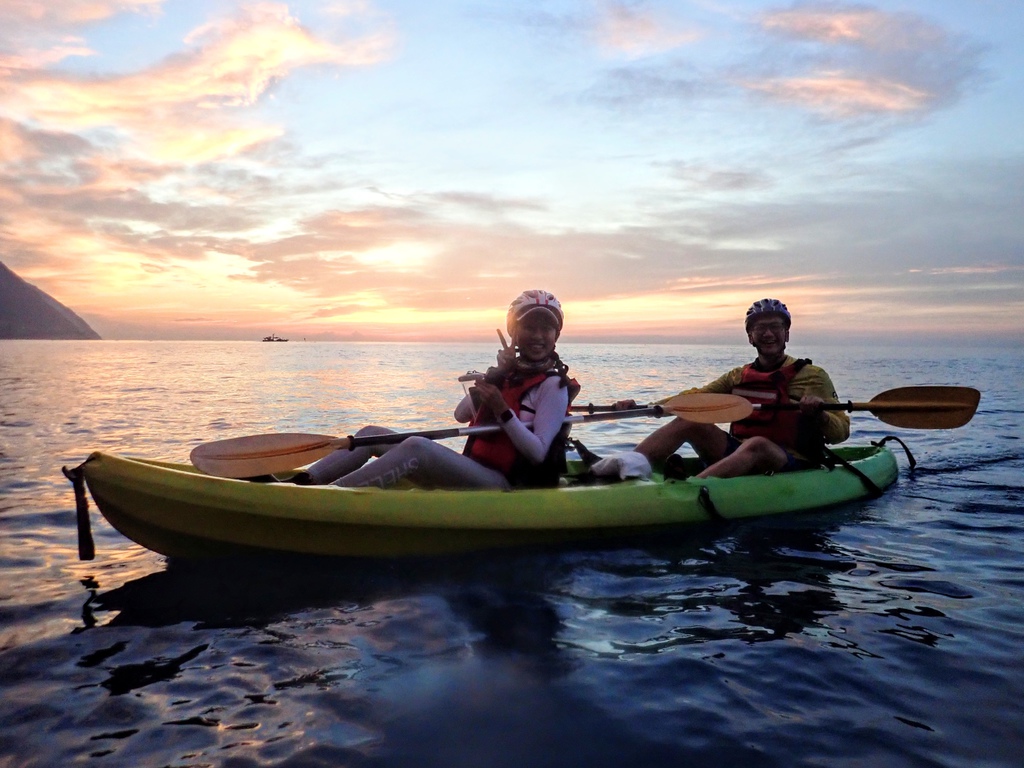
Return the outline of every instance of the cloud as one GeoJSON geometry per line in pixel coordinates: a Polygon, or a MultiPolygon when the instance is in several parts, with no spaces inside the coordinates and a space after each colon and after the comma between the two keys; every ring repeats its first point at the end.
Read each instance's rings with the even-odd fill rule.
{"type": "Polygon", "coordinates": [[[702,36],[701,32],[658,10],[620,2],[604,2],[599,7],[590,31],[591,36],[601,50],[633,59],[666,52],[696,41],[702,36]]]}
{"type": "Polygon", "coordinates": [[[546,210],[548,206],[536,199],[520,198],[512,199],[484,193],[471,192],[444,191],[432,194],[429,197],[441,204],[451,204],[471,210],[500,214],[510,211],[539,211],[546,210]]]}
{"type": "Polygon", "coordinates": [[[767,189],[773,185],[773,181],[769,174],[762,170],[756,169],[728,168],[718,168],[687,162],[678,161],[666,164],[671,176],[693,189],[706,192],[731,192],[767,189]]]}
{"type": "Polygon", "coordinates": [[[1024,265],[974,265],[970,266],[962,266],[946,268],[920,269],[912,269],[907,271],[911,273],[926,273],[932,275],[997,275],[1007,273],[1020,273],[1024,272],[1024,265]]]}
{"type": "MultiPolygon", "coordinates": [[[[714,32],[720,44],[717,56],[699,56],[701,37],[686,40],[693,48],[676,47],[670,60],[642,60],[607,70],[586,94],[586,99],[620,108],[669,101],[688,106],[713,101],[719,109],[732,108],[736,94],[756,95],[769,104],[795,107],[835,121],[898,118],[915,120],[958,101],[970,85],[981,82],[981,47],[917,15],[843,3],[809,3],[750,17],[747,24],[721,26],[714,32]]],[[[628,6],[611,5],[604,17],[607,28],[631,29],[631,19],[639,40],[643,29],[661,29],[655,21],[628,6]]],[[[749,114],[749,102],[742,107],[749,114]]]]}
{"type": "Polygon", "coordinates": [[[214,20],[186,37],[186,49],[147,69],[126,75],[80,76],[53,69],[10,69],[0,73],[0,107],[9,116],[53,129],[71,131],[104,130],[135,153],[169,163],[195,163],[231,156],[282,135],[282,127],[238,119],[243,110],[256,104],[276,82],[298,68],[314,66],[363,67],[383,61],[394,43],[388,27],[366,36],[334,43],[315,37],[296,20],[283,5],[265,3],[245,8],[232,18],[214,20]]]}
{"type": "Polygon", "coordinates": [[[676,62],[668,66],[660,64],[653,66],[630,66],[614,68],[605,73],[596,84],[584,93],[583,100],[620,108],[628,108],[652,102],[667,101],[689,103],[723,93],[721,85],[706,75],[695,70],[684,64],[676,62]]]}
{"type": "Polygon", "coordinates": [[[0,117],[0,173],[4,169],[13,174],[6,180],[13,184],[28,174],[36,173],[45,166],[53,166],[56,162],[66,161],[85,154],[90,146],[88,142],[73,134],[58,132],[33,130],[15,121],[0,117]]]}
{"type": "Polygon", "coordinates": [[[706,33],[691,22],[682,20],[678,13],[666,11],[644,0],[633,2],[618,0],[590,0],[575,6],[572,10],[554,11],[536,8],[522,9],[510,3],[508,8],[479,15],[488,19],[510,20],[517,25],[527,27],[531,32],[531,36],[545,35],[545,44],[555,41],[572,40],[574,50],[579,40],[584,40],[603,56],[619,58],[636,59],[663,54],[691,44],[701,39],[706,33]]]}
{"type": "MultiPolygon", "coordinates": [[[[455,215],[475,193],[452,191],[390,198],[387,204],[331,210],[293,222],[293,234],[261,240],[196,235],[123,241],[122,248],[144,252],[170,266],[186,253],[201,261],[211,250],[235,255],[232,281],[293,290],[297,307],[309,299],[317,309],[308,317],[352,317],[359,307],[422,312],[445,310],[457,293],[461,305],[482,309],[507,300],[508,286],[543,275],[575,301],[597,301],[600,297],[701,292],[721,296],[740,274],[744,286],[814,282],[817,291],[839,286],[845,290],[891,276],[893,268],[928,270],[929,279],[951,269],[988,280],[991,271],[1013,262],[1012,231],[1000,230],[996,222],[1012,213],[1010,202],[996,199],[1015,169],[992,169],[987,181],[977,179],[978,190],[991,189],[969,201],[948,198],[942,191],[963,171],[951,167],[915,179],[909,191],[847,190],[843,193],[748,200],[729,198],[695,206],[686,194],[674,206],[669,199],[643,223],[582,230],[523,225],[506,218],[501,198],[492,197],[474,220],[455,215]],[[962,252],[961,222],[981,220],[992,217],[985,240],[973,237],[979,252],[968,256],[962,252]],[[989,266],[982,274],[971,270],[984,253],[989,266]],[[834,272],[837,264],[856,264],[856,269],[834,272]],[[935,233],[945,245],[936,247],[935,233]]],[[[674,171],[695,189],[759,189],[773,181],[758,169],[720,169],[696,165],[676,165],[674,171]]],[[[244,207],[235,214],[253,219],[255,212],[244,207]]],[[[514,198],[507,202],[512,212],[522,203],[514,198]]]]}
{"type": "Polygon", "coordinates": [[[781,102],[797,104],[835,118],[852,118],[871,113],[900,113],[920,111],[930,106],[935,101],[935,93],[913,88],[903,83],[882,79],[847,76],[844,72],[820,72],[814,76],[781,78],[763,81],[746,81],[745,86],[781,102]]]}
{"type": "MultiPolygon", "coordinates": [[[[569,43],[538,70],[515,67],[542,94],[578,92],[601,76],[588,95],[622,108],[652,102],[642,121],[597,123],[567,97],[556,114],[534,111],[537,102],[509,102],[499,143],[479,113],[445,112],[446,155],[416,119],[425,111],[452,107],[436,93],[462,84],[439,69],[429,94],[402,92],[399,79],[422,74],[413,55],[355,81],[343,73],[389,60],[396,47],[390,20],[357,3],[302,24],[282,5],[259,5],[204,25],[185,38],[179,50],[136,71],[86,76],[57,67],[66,51],[87,49],[69,25],[62,44],[19,46],[0,66],[0,253],[6,262],[76,309],[101,317],[103,335],[131,335],[121,320],[203,336],[238,325],[240,337],[313,333],[405,333],[427,338],[483,327],[523,287],[544,285],[568,303],[573,333],[693,335],[735,332],[735,314],[758,296],[782,292],[822,329],[884,327],[912,298],[924,327],[970,292],[972,307],[1001,301],[1020,291],[1020,165],[995,155],[990,168],[975,160],[962,166],[927,149],[896,164],[883,157],[888,116],[918,118],[959,97],[977,67],[972,48],[922,18],[848,5],[802,5],[713,29],[715,40],[692,38],[650,4],[601,2],[552,23],[569,43]],[[317,77],[314,103],[302,89],[278,87],[301,70],[341,74],[339,88],[317,77]],[[329,88],[331,134],[304,124],[329,88]],[[850,148],[877,139],[869,153],[850,148]],[[834,119],[807,121],[805,111],[834,119]]],[[[501,28],[502,41],[533,52],[538,35],[515,41],[501,28]]],[[[484,59],[484,74],[497,99],[506,96],[484,59]]],[[[434,56],[433,40],[415,39],[416,54],[434,56]]]]}
{"type": "Polygon", "coordinates": [[[914,52],[944,46],[947,36],[939,28],[912,14],[887,12],[868,6],[835,3],[798,5],[788,10],[778,10],[765,13],[760,24],[766,31],[790,38],[827,44],[848,44],[881,51],[897,51],[902,50],[914,52]]]}
{"type": "Polygon", "coordinates": [[[867,116],[924,114],[955,101],[966,85],[978,77],[979,48],[915,14],[883,11],[869,6],[834,3],[810,3],[764,14],[759,20],[760,30],[777,41],[768,49],[768,61],[778,72],[738,78],[741,86],[779,102],[794,104],[834,119],[849,119],[867,116]]]}
{"type": "Polygon", "coordinates": [[[0,80],[13,72],[23,72],[53,66],[70,57],[92,57],[95,53],[78,34],[85,28],[126,13],[158,15],[164,0],[62,0],[58,2],[48,2],[37,0],[3,0],[0,4],[0,80]]]}
{"type": "Polygon", "coordinates": [[[335,5],[316,36],[298,22],[283,5],[263,3],[245,7],[229,18],[216,19],[188,35],[180,51],[146,68],[125,74],[80,75],[57,67],[66,55],[87,50],[73,32],[123,12],[158,12],[158,3],[97,1],[57,4],[0,2],[0,105],[0,251],[15,264],[28,264],[32,275],[74,285],[96,270],[158,270],[211,258],[211,254],[244,252],[253,233],[282,213],[290,184],[255,174],[256,147],[283,134],[284,127],[261,121],[253,108],[270,93],[276,83],[302,67],[348,68],[369,66],[388,57],[394,38],[389,22],[357,3],[335,5]],[[231,163],[244,152],[249,154],[249,165],[231,163]],[[360,22],[369,29],[353,35],[360,22]]]}
{"type": "Polygon", "coordinates": [[[165,0],[62,0],[58,3],[42,2],[38,0],[4,0],[0,5],[0,22],[5,35],[9,35],[12,31],[28,29],[53,33],[104,20],[125,12],[135,13],[142,12],[157,13],[165,0]]]}

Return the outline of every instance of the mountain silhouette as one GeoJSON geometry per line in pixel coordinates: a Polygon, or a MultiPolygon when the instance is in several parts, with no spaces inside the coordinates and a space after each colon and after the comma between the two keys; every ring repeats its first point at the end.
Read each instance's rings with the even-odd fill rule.
{"type": "Polygon", "coordinates": [[[99,335],[82,319],[65,306],[41,290],[29,284],[0,262],[0,339],[100,339],[99,335]]]}

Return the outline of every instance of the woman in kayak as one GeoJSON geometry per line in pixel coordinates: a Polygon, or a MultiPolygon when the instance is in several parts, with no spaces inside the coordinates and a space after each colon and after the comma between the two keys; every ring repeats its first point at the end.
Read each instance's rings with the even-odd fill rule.
{"type": "MultiPolygon", "coordinates": [[[[455,410],[455,419],[465,424],[500,424],[499,432],[470,437],[462,454],[424,437],[412,436],[397,444],[359,447],[352,450],[339,450],[310,466],[294,480],[301,484],[333,484],[346,487],[391,487],[403,479],[425,488],[509,489],[515,486],[537,487],[554,485],[565,464],[565,445],[563,425],[571,399],[580,388],[567,374],[568,369],[554,350],[565,319],[559,301],[545,290],[527,290],[510,303],[507,315],[507,328],[514,345],[497,353],[497,365],[481,375],[455,410]]],[[[356,432],[356,436],[389,434],[391,430],[369,425],[356,432]]]]}

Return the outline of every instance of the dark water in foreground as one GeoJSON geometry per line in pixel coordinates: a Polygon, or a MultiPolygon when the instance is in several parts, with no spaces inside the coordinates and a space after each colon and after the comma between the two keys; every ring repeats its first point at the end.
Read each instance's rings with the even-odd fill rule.
{"type": "MultiPolygon", "coordinates": [[[[367,421],[412,429],[446,426],[460,392],[454,377],[491,359],[489,346],[0,341],[0,766],[677,766],[1018,766],[1024,753],[1024,450],[1022,444],[1024,353],[1001,351],[811,350],[792,346],[829,369],[846,399],[865,400],[888,388],[914,384],[961,384],[982,389],[982,404],[972,424],[954,431],[928,432],[890,428],[866,414],[854,415],[854,443],[896,433],[908,443],[920,463],[881,499],[811,514],[681,530],[671,537],[596,548],[566,547],[416,561],[376,562],[279,558],[215,563],[171,562],[124,539],[92,511],[97,558],[77,561],[72,494],[60,471],[97,449],[179,461],[200,441],[275,430],[346,434],[367,421]]],[[[583,401],[604,402],[627,395],[643,400],[701,383],[747,355],[738,348],[565,345],[561,353],[584,384],[583,401]]],[[[655,423],[619,420],[577,428],[576,435],[598,452],[628,448],[655,423]]]]}

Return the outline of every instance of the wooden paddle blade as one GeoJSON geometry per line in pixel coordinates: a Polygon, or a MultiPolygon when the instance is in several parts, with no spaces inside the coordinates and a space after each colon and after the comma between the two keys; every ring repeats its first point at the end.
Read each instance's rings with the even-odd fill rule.
{"type": "Polygon", "coordinates": [[[894,389],[881,393],[863,406],[880,420],[893,426],[918,429],[952,429],[965,425],[973,418],[980,400],[980,392],[974,388],[950,386],[914,386],[894,389]]]}
{"type": "Polygon", "coordinates": [[[751,415],[753,411],[752,403],[744,398],[736,395],[706,393],[681,394],[664,403],[662,407],[671,414],[696,423],[715,424],[739,421],[751,415]]]}
{"type": "Polygon", "coordinates": [[[230,478],[253,477],[296,469],[324,457],[340,447],[345,447],[347,441],[324,435],[292,433],[282,433],[245,436],[215,441],[200,445],[193,449],[190,456],[192,464],[206,474],[230,478]]]}

